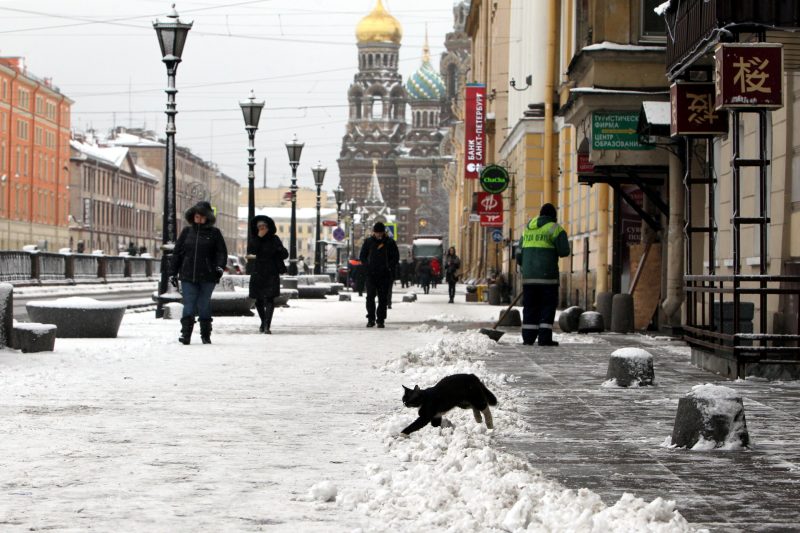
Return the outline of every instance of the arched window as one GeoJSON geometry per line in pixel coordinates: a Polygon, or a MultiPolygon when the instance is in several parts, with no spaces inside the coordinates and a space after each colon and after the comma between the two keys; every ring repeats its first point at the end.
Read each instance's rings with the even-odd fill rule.
{"type": "Polygon", "coordinates": [[[368,57],[368,64],[369,68],[372,68],[373,66],[373,58],[371,54],[368,57]]]}
{"type": "Polygon", "coordinates": [[[429,124],[431,127],[435,127],[436,124],[434,118],[434,112],[432,111],[430,112],[429,113],[429,124]]]}
{"type": "Polygon", "coordinates": [[[360,95],[356,95],[353,100],[354,112],[354,118],[358,119],[362,119],[362,99],[360,95]]]}
{"type": "Polygon", "coordinates": [[[374,118],[383,119],[383,103],[381,97],[377,95],[373,95],[371,104],[372,106],[371,112],[371,116],[374,118]]]}
{"type": "Polygon", "coordinates": [[[427,127],[427,113],[422,112],[422,127],[427,127]]]}
{"type": "Polygon", "coordinates": [[[388,61],[388,56],[387,54],[383,54],[383,64],[385,67],[388,66],[389,62],[388,61]]]}

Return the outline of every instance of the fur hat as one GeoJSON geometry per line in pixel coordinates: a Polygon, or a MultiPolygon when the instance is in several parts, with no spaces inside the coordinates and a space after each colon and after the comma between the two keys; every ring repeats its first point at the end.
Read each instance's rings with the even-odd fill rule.
{"type": "Polygon", "coordinates": [[[384,223],[380,222],[376,222],[373,227],[373,232],[385,232],[386,229],[384,223]]]}
{"type": "Polygon", "coordinates": [[[540,216],[543,216],[555,219],[557,218],[557,214],[556,209],[551,203],[546,203],[541,207],[540,212],[540,216]]]}
{"type": "Polygon", "coordinates": [[[199,214],[205,216],[207,220],[205,224],[210,226],[215,224],[216,218],[212,207],[210,203],[206,201],[200,201],[186,211],[185,216],[186,221],[190,224],[194,224],[194,215],[199,214]]]}

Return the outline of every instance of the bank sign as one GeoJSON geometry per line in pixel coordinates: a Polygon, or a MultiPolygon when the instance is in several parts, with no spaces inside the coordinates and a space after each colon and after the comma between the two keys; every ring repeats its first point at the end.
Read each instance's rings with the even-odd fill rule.
{"type": "Polygon", "coordinates": [[[464,147],[465,179],[477,179],[484,164],[485,158],[485,138],[484,133],[486,106],[486,87],[482,84],[468,84],[465,89],[465,138],[464,147]]]}
{"type": "Polygon", "coordinates": [[[640,144],[638,139],[637,128],[639,116],[639,111],[620,111],[615,112],[596,112],[592,114],[592,150],[650,150],[655,147],[640,144]]]}

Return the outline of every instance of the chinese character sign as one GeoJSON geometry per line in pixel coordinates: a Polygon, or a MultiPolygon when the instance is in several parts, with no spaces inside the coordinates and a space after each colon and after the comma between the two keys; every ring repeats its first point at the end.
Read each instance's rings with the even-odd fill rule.
{"type": "Polygon", "coordinates": [[[715,51],[716,77],[715,103],[717,109],[738,108],[779,108],[783,106],[782,90],[783,72],[783,49],[781,44],[765,43],[726,43],[718,45],[715,51]]]}
{"type": "Polygon", "coordinates": [[[672,136],[703,135],[722,135],[728,132],[728,115],[726,111],[715,111],[714,94],[715,88],[713,83],[687,82],[676,82],[670,88],[671,117],[670,122],[672,136]]]}
{"type": "Polygon", "coordinates": [[[465,153],[465,179],[478,179],[485,160],[485,143],[484,130],[486,107],[486,89],[484,84],[468,84],[466,88],[465,105],[465,141],[464,145],[465,153]]]}

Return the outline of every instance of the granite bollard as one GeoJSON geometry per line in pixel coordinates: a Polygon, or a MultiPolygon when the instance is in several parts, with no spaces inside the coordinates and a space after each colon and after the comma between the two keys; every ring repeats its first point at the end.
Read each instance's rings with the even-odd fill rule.
{"type": "Polygon", "coordinates": [[[579,318],[578,329],[578,333],[600,333],[604,331],[603,317],[600,313],[592,311],[586,311],[581,314],[579,318]]]}
{"type": "Polygon", "coordinates": [[[750,445],[749,437],[741,395],[732,388],[711,384],[695,385],[688,394],[679,400],[671,441],[673,446],[702,450],[709,450],[717,448],[730,449],[741,449],[750,445]]]}
{"type": "Polygon", "coordinates": [[[610,357],[606,378],[608,380],[615,380],[616,384],[621,387],[653,385],[654,381],[653,355],[645,350],[638,348],[621,348],[613,352],[610,357]]]}
{"type": "Polygon", "coordinates": [[[577,306],[572,306],[561,312],[558,319],[559,328],[565,333],[571,333],[578,330],[580,317],[584,313],[583,309],[577,306]]]}

